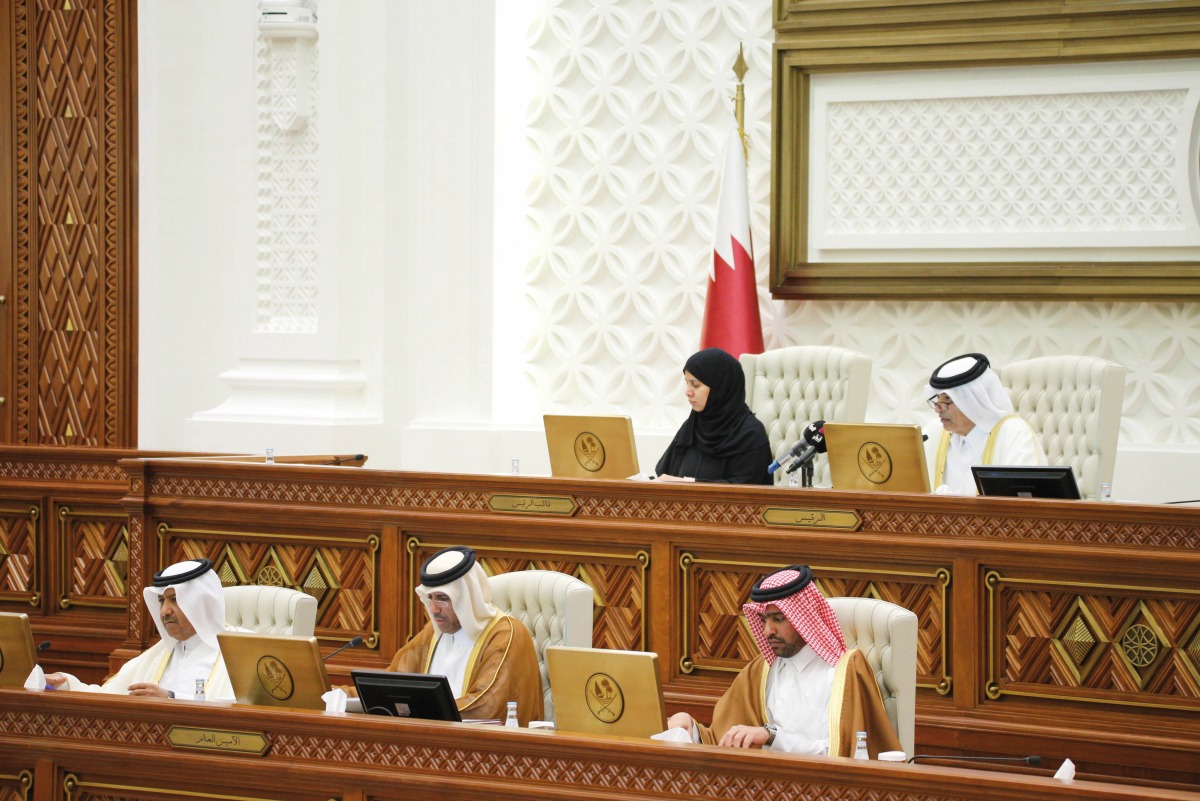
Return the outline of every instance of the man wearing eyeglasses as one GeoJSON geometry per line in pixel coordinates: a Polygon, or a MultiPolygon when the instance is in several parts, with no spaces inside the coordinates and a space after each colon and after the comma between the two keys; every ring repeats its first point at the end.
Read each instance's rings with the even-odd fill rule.
{"type": "Polygon", "coordinates": [[[388,671],[446,675],[463,719],[505,719],[507,702],[516,701],[520,726],[543,717],[543,696],[534,641],[523,623],[492,606],[489,580],[472,549],[458,546],[441,550],[422,564],[417,592],[431,620],[421,632],[395,654],[388,671]]]}
{"type": "Polygon", "coordinates": [[[1036,436],[1026,421],[1015,413],[1011,398],[983,354],[969,353],[948,360],[933,371],[926,389],[928,403],[939,416],[925,426],[927,463],[931,471],[931,487],[939,494],[973,495],[977,493],[971,469],[972,465],[1037,465],[1046,463],[1044,454],[1036,436]]]}

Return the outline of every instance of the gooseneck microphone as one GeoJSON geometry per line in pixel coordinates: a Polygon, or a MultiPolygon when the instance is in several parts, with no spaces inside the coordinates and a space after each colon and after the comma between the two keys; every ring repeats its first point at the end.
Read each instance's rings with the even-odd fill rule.
{"type": "Polygon", "coordinates": [[[804,429],[804,440],[808,445],[786,469],[786,473],[792,473],[801,467],[807,464],[819,453],[827,452],[827,446],[824,433],[825,420],[819,420],[811,423],[804,429]]]}
{"type": "Polygon", "coordinates": [[[802,433],[802,438],[796,441],[786,453],[768,466],[768,473],[773,474],[782,467],[787,468],[787,472],[791,472],[818,452],[825,452],[823,435],[824,419],[808,423],[802,433]],[[819,433],[821,445],[818,451],[808,452],[814,445],[814,439],[819,433]]]}
{"type": "Polygon", "coordinates": [[[44,641],[35,647],[35,651],[39,652],[48,649],[52,646],[50,641],[44,641]]]}
{"type": "Polygon", "coordinates": [[[1041,757],[1034,755],[1023,757],[976,756],[939,755],[931,754],[929,755],[915,755],[906,761],[911,764],[917,760],[928,759],[933,759],[951,761],[976,761],[999,762],[1015,762],[1024,763],[1033,766],[1041,765],[1041,757]]]}
{"type": "Polygon", "coordinates": [[[349,648],[358,646],[363,644],[364,640],[362,636],[355,636],[354,638],[344,645],[331,652],[326,656],[322,657],[322,661],[326,661],[333,656],[349,648]]]}

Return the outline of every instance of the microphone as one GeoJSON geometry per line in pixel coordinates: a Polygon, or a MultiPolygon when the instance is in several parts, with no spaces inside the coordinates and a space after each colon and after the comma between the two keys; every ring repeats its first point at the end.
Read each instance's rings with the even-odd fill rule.
{"type": "Polygon", "coordinates": [[[1034,766],[1041,765],[1041,757],[1036,755],[1020,757],[976,756],[934,755],[915,755],[906,761],[912,763],[920,759],[935,759],[953,761],[978,761],[1001,762],[1019,762],[1034,766]]]}
{"type": "MultiPolygon", "coordinates": [[[[806,449],[812,446],[814,436],[820,432],[822,444],[824,440],[823,434],[824,420],[819,420],[808,424],[803,431],[801,439],[796,441],[788,452],[768,466],[768,473],[772,474],[782,467],[789,467],[789,473],[809,458],[813,458],[811,454],[804,458],[800,458],[804,453],[806,449]]],[[[819,452],[824,452],[823,443],[819,452]]]]}
{"type": "Polygon", "coordinates": [[[362,636],[356,636],[347,643],[331,652],[327,656],[322,657],[322,661],[326,661],[333,656],[349,648],[358,646],[363,644],[364,640],[362,636]]]}
{"type": "Polygon", "coordinates": [[[809,424],[804,431],[804,440],[808,445],[786,469],[786,473],[792,473],[810,461],[819,453],[827,452],[827,446],[824,433],[825,420],[819,420],[809,424]]]}
{"type": "Polygon", "coordinates": [[[44,641],[35,647],[35,651],[39,652],[48,649],[52,646],[50,641],[44,641]]]}

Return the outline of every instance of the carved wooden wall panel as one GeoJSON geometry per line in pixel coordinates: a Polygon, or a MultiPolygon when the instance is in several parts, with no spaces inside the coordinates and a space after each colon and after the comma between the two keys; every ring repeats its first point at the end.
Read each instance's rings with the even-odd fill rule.
{"type": "MultiPolygon", "coordinates": [[[[1200,736],[1200,591],[1193,591],[1200,553],[1188,546],[1200,533],[1196,510],[1120,504],[892,495],[747,487],[678,487],[526,477],[445,475],[159,459],[123,461],[126,484],[112,482],[88,449],[63,449],[56,465],[44,449],[10,448],[0,454],[0,502],[17,521],[0,522],[0,545],[18,549],[32,536],[40,567],[14,573],[45,579],[34,631],[55,643],[47,661],[73,667],[86,656],[116,651],[109,669],[146,646],[156,634],[141,599],[141,587],[156,570],[174,560],[203,556],[213,559],[225,583],[281,583],[314,593],[322,602],[318,631],[327,651],[355,635],[378,636],[376,647],[339,654],[330,670],[339,678],[352,666],[379,666],[427,620],[412,589],[421,560],[447,544],[474,546],[489,573],[538,568],[574,574],[596,592],[595,643],[602,647],[656,651],[669,707],[706,716],[735,671],[755,653],[738,614],[754,580],[780,564],[807,560],[828,595],[879,597],[913,610],[919,619],[917,744],[941,753],[1038,753],[1071,757],[1083,770],[1200,782],[1200,769],[1177,756],[1200,736]],[[86,607],[114,592],[121,559],[119,516],[128,513],[127,608],[86,607]],[[33,535],[20,532],[32,509],[41,509],[33,535]],[[82,603],[59,608],[63,588],[82,603]],[[834,518],[854,520],[853,529],[826,526],[834,518]],[[1117,574],[1129,587],[1106,585],[1117,574]]],[[[30,608],[27,600],[9,600],[5,609],[30,608]]]]}
{"type": "Polygon", "coordinates": [[[193,798],[220,799],[224,801],[310,801],[331,801],[328,794],[306,793],[293,788],[285,792],[256,791],[252,788],[247,788],[241,793],[223,783],[206,782],[202,793],[189,783],[173,782],[161,776],[149,777],[137,782],[121,780],[124,772],[118,770],[111,773],[92,771],[66,774],[62,781],[63,801],[161,801],[182,796],[193,798]]]}
{"type": "MultiPolygon", "coordinates": [[[[574,546],[562,547],[549,544],[518,548],[464,541],[443,542],[441,537],[409,537],[405,549],[410,553],[408,589],[419,585],[419,566],[432,554],[449,545],[466,545],[476,550],[484,570],[490,575],[529,569],[550,570],[574,576],[588,584],[594,591],[593,647],[621,650],[644,650],[646,646],[646,573],[650,560],[649,552],[641,547],[606,553],[600,548],[584,553],[574,546]]],[[[428,621],[414,593],[410,593],[408,638],[414,636],[428,621]]]]}
{"type": "Polygon", "coordinates": [[[380,535],[337,535],[298,526],[286,533],[276,533],[199,529],[160,523],[157,528],[160,540],[158,569],[179,561],[201,558],[210,559],[224,586],[259,584],[288,587],[313,595],[318,601],[317,636],[332,642],[345,642],[359,634],[369,649],[379,645],[380,535]]]}
{"type": "Polygon", "coordinates": [[[993,571],[986,576],[993,604],[988,633],[994,650],[987,696],[1028,695],[1062,698],[1108,699],[1138,706],[1200,710],[1200,590],[1070,584],[1021,578],[993,571]]]}
{"type": "Polygon", "coordinates": [[[61,572],[58,605],[62,609],[78,606],[91,606],[111,608],[124,608],[126,604],[130,554],[128,516],[121,510],[80,507],[76,505],[59,505],[57,509],[60,563],[61,572]]]}
{"type": "MultiPolygon", "coordinates": [[[[685,645],[680,667],[687,674],[698,668],[735,673],[758,653],[741,609],[754,583],[765,574],[787,564],[749,563],[732,559],[699,559],[686,550],[679,559],[684,588],[681,615],[685,645]]],[[[868,569],[812,564],[818,587],[828,597],[869,597],[894,603],[917,614],[919,638],[917,674],[919,686],[935,688],[942,694],[949,692],[951,680],[946,663],[948,619],[946,591],[951,575],[944,569],[931,570],[925,575],[903,574],[883,568],[868,569]]]]}
{"type": "Polygon", "coordinates": [[[135,332],[136,328],[136,182],[131,180],[136,147],[134,0],[84,0],[58,3],[12,0],[7,35],[13,56],[11,125],[14,167],[12,195],[4,205],[13,211],[11,334],[11,417],[3,433],[9,442],[97,447],[133,444],[136,438],[135,332]]]}
{"type": "Polygon", "coordinates": [[[31,606],[38,606],[42,597],[39,589],[37,568],[40,550],[44,545],[43,538],[40,534],[40,509],[36,503],[4,503],[0,508],[0,600],[25,602],[31,606]]]}
{"type": "Polygon", "coordinates": [[[1100,798],[1110,801],[1200,801],[1192,788],[1157,789],[1082,781],[1058,782],[1044,768],[1038,773],[997,772],[796,756],[767,752],[750,755],[732,749],[692,748],[650,741],[540,733],[492,727],[381,719],[369,716],[336,716],[249,707],[195,704],[186,706],[106,697],[42,698],[33,706],[20,691],[0,690],[0,782],[34,764],[52,787],[38,787],[38,797],[75,800],[86,798],[157,799],[200,797],[245,801],[260,799],[407,799],[431,797],[452,801],[539,799],[545,801],[682,798],[729,801],[753,798],[791,798],[839,801],[1010,801],[1017,799],[1060,801],[1100,798]],[[200,752],[171,745],[171,731],[182,726],[213,734],[259,736],[271,746],[257,755],[216,748],[200,752]]]}
{"type": "Polygon", "coordinates": [[[10,774],[0,774],[0,801],[29,801],[32,793],[34,775],[32,769],[27,768],[10,774]]]}

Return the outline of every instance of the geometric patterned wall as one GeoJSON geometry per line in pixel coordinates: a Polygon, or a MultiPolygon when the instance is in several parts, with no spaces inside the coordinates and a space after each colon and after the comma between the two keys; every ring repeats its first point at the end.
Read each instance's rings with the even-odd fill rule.
{"type": "MultiPolygon", "coordinates": [[[[523,274],[525,307],[510,310],[512,324],[528,326],[523,365],[535,397],[528,414],[570,409],[631,414],[638,428],[674,429],[686,415],[680,373],[684,359],[696,349],[712,250],[722,145],[730,127],[734,79],[731,69],[740,41],[745,46],[751,223],[767,349],[799,344],[835,345],[859,350],[874,359],[868,420],[902,422],[927,420],[920,393],[930,369],[953,353],[984,351],[998,364],[1045,355],[1079,352],[1116,361],[1128,367],[1122,441],[1200,445],[1200,315],[1193,304],[1062,301],[773,301],[766,290],[769,261],[771,0],[691,0],[688,4],[596,4],[582,0],[567,0],[538,8],[526,38],[527,76],[535,91],[522,121],[534,168],[522,190],[532,245],[523,274]]],[[[1175,102],[1165,96],[1116,98],[1115,102],[1175,102]]],[[[952,268],[932,266],[929,278],[952,268]]]]}
{"type": "MultiPolygon", "coordinates": [[[[1194,221],[1186,179],[1186,139],[1180,135],[1189,94],[1186,88],[1139,91],[1083,92],[1009,96],[964,97],[951,85],[942,97],[899,97],[889,100],[829,100],[825,129],[812,134],[822,141],[828,183],[814,188],[816,205],[827,219],[822,234],[840,237],[843,248],[872,249],[947,245],[1001,248],[1110,243],[1119,247],[1140,247],[1156,242],[1178,244],[1178,233],[1185,231],[1184,209],[1194,221]],[[1141,234],[1134,243],[1127,233],[1141,234]]],[[[994,81],[1012,73],[1004,69],[992,71],[994,81]]],[[[1198,231],[1189,231],[1194,246],[1198,231]]],[[[1049,80],[1058,72],[1047,70],[1049,80]]]]}
{"type": "Polygon", "coordinates": [[[115,447],[133,444],[136,437],[134,310],[136,193],[134,177],[136,93],[128,89],[135,13],[126,0],[50,3],[13,0],[4,53],[12,58],[12,107],[0,107],[0,125],[10,126],[12,149],[0,155],[13,161],[13,184],[0,189],[6,194],[0,209],[12,211],[15,259],[5,264],[13,298],[2,307],[11,325],[5,357],[12,375],[10,423],[0,437],[14,443],[115,447]]]}

